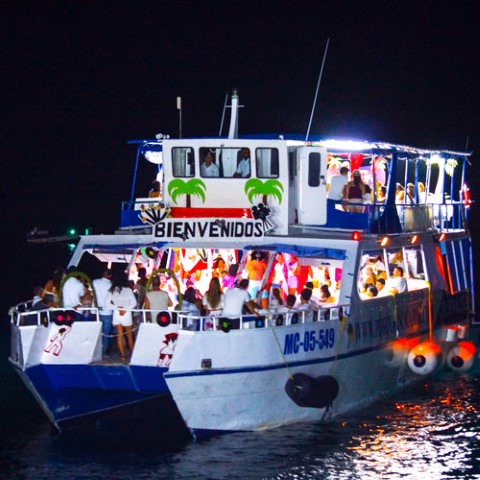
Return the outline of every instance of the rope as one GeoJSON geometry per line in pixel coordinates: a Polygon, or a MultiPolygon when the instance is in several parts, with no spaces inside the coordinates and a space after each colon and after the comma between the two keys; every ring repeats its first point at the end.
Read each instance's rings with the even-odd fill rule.
{"type": "Polygon", "coordinates": [[[271,330],[272,332],[278,347],[281,355],[285,364],[286,369],[288,373],[290,379],[293,379],[293,375],[290,368],[288,364],[288,362],[284,354],[283,353],[280,343],[277,336],[276,335],[273,324],[270,320],[270,317],[268,317],[268,320],[270,324],[271,330]]]}

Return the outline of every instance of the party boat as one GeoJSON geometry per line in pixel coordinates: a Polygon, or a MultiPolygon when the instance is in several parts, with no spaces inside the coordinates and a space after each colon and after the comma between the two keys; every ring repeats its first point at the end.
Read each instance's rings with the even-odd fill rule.
{"type": "Polygon", "coordinates": [[[102,356],[101,321],[96,303],[73,311],[60,306],[37,312],[29,312],[27,303],[11,309],[12,342],[11,363],[55,425],[86,416],[172,397],[186,425],[195,434],[264,429],[301,421],[327,421],[392,394],[444,366],[460,372],[470,369],[478,356],[473,337],[474,301],[471,236],[466,225],[471,202],[465,176],[471,152],[417,148],[383,142],[311,138],[288,134],[238,136],[238,95],[231,97],[231,119],[228,137],[172,139],[162,134],[151,140],[131,141],[136,147],[136,163],[130,200],[122,203],[120,228],[113,234],[82,236],[69,263],[78,267],[89,286],[92,273],[107,267],[128,272],[134,282],[143,267],[151,279],[158,275],[176,306],[163,311],[134,308],[136,341],[128,362],[102,356]],[[203,296],[215,276],[226,290],[249,278],[249,293],[257,310],[233,317],[211,310],[194,314],[185,309],[182,300],[186,287],[194,288],[197,296],[203,296]],[[329,198],[330,187],[344,166],[350,173],[345,182],[359,176],[363,198],[341,200],[329,198]],[[154,196],[136,195],[142,166],[152,166],[159,187],[154,196]],[[304,288],[310,289],[310,301],[298,304],[304,288]],[[285,307],[287,296],[298,302],[285,307]]]}

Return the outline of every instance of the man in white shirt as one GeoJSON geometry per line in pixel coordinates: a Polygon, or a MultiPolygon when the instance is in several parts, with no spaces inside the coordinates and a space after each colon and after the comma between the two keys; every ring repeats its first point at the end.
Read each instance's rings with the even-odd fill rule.
{"type": "Polygon", "coordinates": [[[343,191],[345,186],[348,182],[348,173],[349,171],[347,167],[341,167],[339,174],[333,175],[330,180],[330,184],[328,188],[327,198],[328,202],[327,203],[329,207],[334,208],[336,204],[341,204],[343,197],[343,191]]]}
{"type": "MultiPolygon", "coordinates": [[[[78,279],[72,276],[64,283],[62,291],[63,307],[66,308],[76,308],[82,306],[82,298],[85,294],[85,288],[83,283],[78,279]]],[[[76,267],[70,267],[67,272],[67,274],[71,274],[76,271],[76,267]]]]}
{"type": "Polygon", "coordinates": [[[211,151],[207,151],[205,155],[202,163],[200,167],[202,177],[219,177],[219,169],[217,165],[213,161],[213,155],[211,151]]]}
{"type": "Polygon", "coordinates": [[[102,352],[104,357],[106,354],[110,343],[111,335],[113,328],[112,324],[113,318],[113,310],[105,308],[105,300],[111,286],[112,272],[110,269],[105,269],[102,274],[103,277],[93,280],[93,285],[99,309],[99,314],[102,325],[102,352]]]}
{"type": "Polygon", "coordinates": [[[253,315],[258,316],[258,314],[254,309],[250,296],[247,290],[249,283],[249,279],[242,279],[235,287],[228,290],[224,294],[224,304],[221,316],[224,316],[230,318],[237,318],[242,316],[243,305],[245,305],[253,315]]]}
{"type": "Polygon", "coordinates": [[[404,277],[404,269],[400,266],[395,266],[393,272],[393,276],[387,279],[385,287],[390,293],[394,295],[398,293],[402,293],[406,291],[407,287],[406,281],[404,277]]]}
{"type": "Polygon", "coordinates": [[[234,177],[238,177],[245,178],[250,177],[250,153],[248,148],[242,148],[240,153],[241,157],[241,159],[237,167],[237,169],[233,176],[234,177]]]}

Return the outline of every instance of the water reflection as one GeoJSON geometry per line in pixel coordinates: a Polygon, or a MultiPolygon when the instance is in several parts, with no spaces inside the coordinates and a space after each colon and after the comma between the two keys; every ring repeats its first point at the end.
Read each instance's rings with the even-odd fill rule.
{"type": "Polygon", "coordinates": [[[102,425],[102,430],[71,435],[52,435],[42,416],[36,426],[32,422],[17,424],[17,432],[4,442],[0,455],[0,471],[10,479],[38,480],[55,478],[59,480],[74,478],[119,480],[128,478],[181,480],[266,479],[426,479],[480,478],[480,446],[477,439],[480,432],[478,413],[480,408],[479,375],[444,374],[434,381],[418,385],[396,397],[376,404],[363,411],[331,424],[297,424],[263,432],[224,435],[196,442],[174,437],[174,429],[168,433],[134,439],[132,434],[140,428],[137,419],[132,418],[128,428],[120,431],[110,424],[102,425]]]}

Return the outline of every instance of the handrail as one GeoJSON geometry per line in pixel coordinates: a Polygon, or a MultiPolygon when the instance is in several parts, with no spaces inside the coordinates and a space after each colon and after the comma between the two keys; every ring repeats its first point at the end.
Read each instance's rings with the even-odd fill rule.
{"type": "MultiPolygon", "coordinates": [[[[169,309],[170,317],[170,323],[179,325],[181,329],[197,331],[207,331],[218,330],[222,328],[222,320],[238,320],[238,329],[261,328],[294,325],[298,323],[309,323],[319,321],[342,319],[344,315],[348,314],[349,304],[337,305],[316,307],[312,306],[305,309],[296,308],[289,310],[285,308],[280,308],[261,310],[258,317],[251,314],[243,315],[234,319],[228,317],[207,315],[203,316],[193,315],[185,311],[169,309]]],[[[59,312],[69,312],[74,315],[73,321],[100,322],[100,309],[95,307],[67,308],[53,308],[36,311],[19,311],[19,307],[28,303],[24,302],[10,309],[11,323],[19,327],[30,326],[47,326],[55,321],[55,314],[59,312]]],[[[137,323],[156,323],[157,316],[164,313],[164,310],[143,309],[124,309],[131,312],[137,323]]]]}

